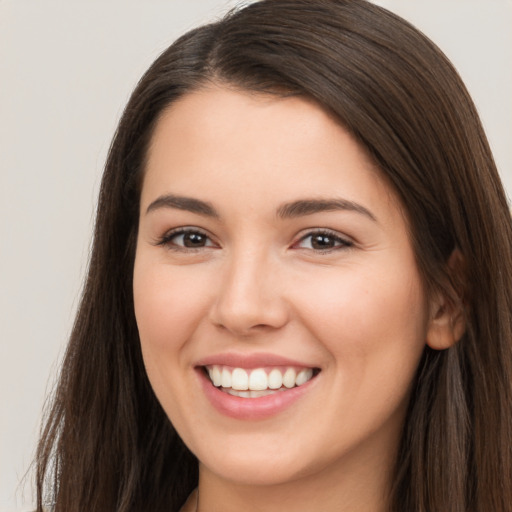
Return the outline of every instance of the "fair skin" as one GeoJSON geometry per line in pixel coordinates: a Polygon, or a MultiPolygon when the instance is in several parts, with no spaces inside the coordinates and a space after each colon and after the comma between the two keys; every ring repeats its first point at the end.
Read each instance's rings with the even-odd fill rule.
{"type": "Polygon", "coordinates": [[[184,96],[163,113],[151,141],[141,195],[139,231],[134,272],[134,301],[144,360],[153,389],[176,430],[200,462],[199,507],[198,511],[325,511],[378,512],[386,510],[386,498],[412,380],[426,342],[443,349],[454,341],[453,324],[441,298],[427,301],[407,232],[406,220],[395,195],[367,155],[344,128],[315,103],[299,97],[285,98],[252,94],[214,86],[184,96]],[[303,372],[307,381],[298,386],[246,396],[210,380],[207,372],[224,370],[231,374],[239,369],[269,375],[272,370],[303,372]]]}

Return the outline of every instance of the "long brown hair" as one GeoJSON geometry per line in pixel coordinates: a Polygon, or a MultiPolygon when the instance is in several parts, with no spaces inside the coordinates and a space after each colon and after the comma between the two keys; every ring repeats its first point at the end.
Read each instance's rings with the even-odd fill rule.
{"type": "Polygon", "coordinates": [[[100,192],[93,249],[86,284],[52,406],[47,416],[37,454],[38,511],[45,500],[55,504],[55,512],[91,511],[177,511],[197,482],[197,461],[181,441],[154,396],[144,370],[133,309],[132,282],[141,176],[152,131],[163,109],[179,97],[212,82],[268,94],[309,96],[331,111],[368,151],[399,195],[408,218],[411,239],[426,288],[430,293],[441,290],[463,303],[468,328],[459,343],[443,352],[425,348],[415,381],[397,460],[390,501],[393,512],[503,512],[512,510],[512,230],[506,198],[475,107],[452,65],[434,44],[404,20],[364,0],[263,0],[231,13],[222,20],[187,33],[161,55],[142,78],[129,101],[112,142],[100,192]],[[455,248],[462,254],[463,266],[455,275],[447,271],[447,259],[455,248]]]}

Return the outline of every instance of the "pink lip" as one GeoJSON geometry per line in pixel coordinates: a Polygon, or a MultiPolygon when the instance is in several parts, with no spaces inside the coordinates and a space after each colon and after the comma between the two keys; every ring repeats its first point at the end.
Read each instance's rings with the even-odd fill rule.
{"type": "Polygon", "coordinates": [[[223,353],[206,357],[196,362],[195,366],[221,365],[249,369],[273,366],[280,366],[301,367],[308,368],[312,367],[311,365],[277,355],[268,353],[239,354],[235,353],[223,353]]]}
{"type": "Polygon", "coordinates": [[[222,414],[229,417],[241,420],[262,420],[277,415],[299,400],[316,384],[317,376],[310,380],[303,385],[262,397],[252,398],[245,398],[231,395],[222,391],[218,388],[214,386],[202,368],[196,368],[200,383],[206,396],[215,409],[222,414]]]}

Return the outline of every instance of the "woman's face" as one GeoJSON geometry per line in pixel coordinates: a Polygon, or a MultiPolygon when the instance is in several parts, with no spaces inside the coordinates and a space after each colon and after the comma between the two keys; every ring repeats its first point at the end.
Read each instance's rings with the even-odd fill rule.
{"type": "Polygon", "coordinates": [[[162,115],[151,142],[141,196],[140,222],[134,273],[135,310],[148,377],[159,400],[179,434],[200,461],[202,470],[231,481],[264,484],[283,482],[317,474],[325,478],[348,471],[389,468],[396,450],[412,379],[424,347],[430,324],[426,299],[407,232],[406,221],[394,193],[362,149],[347,132],[314,102],[296,97],[285,99],[212,87],[183,97],[162,115]]]}

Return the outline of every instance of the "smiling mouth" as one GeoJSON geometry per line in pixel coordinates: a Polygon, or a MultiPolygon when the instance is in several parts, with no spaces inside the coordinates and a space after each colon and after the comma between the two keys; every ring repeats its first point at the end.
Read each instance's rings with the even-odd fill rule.
{"type": "Polygon", "coordinates": [[[247,369],[222,365],[208,365],[203,367],[205,373],[215,387],[228,394],[244,398],[256,398],[270,395],[289,390],[303,385],[318,375],[321,369],[315,368],[300,368],[291,366],[285,367],[272,367],[247,369]]]}

